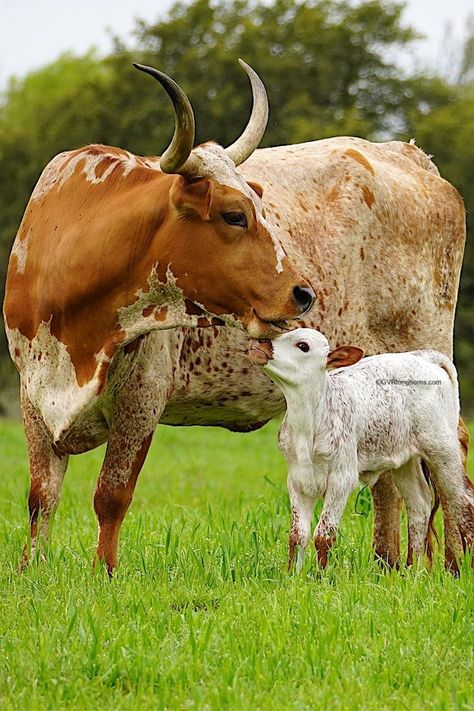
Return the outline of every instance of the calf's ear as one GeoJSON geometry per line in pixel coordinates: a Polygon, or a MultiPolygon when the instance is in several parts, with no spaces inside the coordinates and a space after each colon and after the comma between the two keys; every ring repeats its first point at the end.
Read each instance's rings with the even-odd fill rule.
{"type": "Polygon", "coordinates": [[[329,370],[352,365],[359,361],[364,355],[364,351],[358,347],[352,346],[342,346],[335,349],[328,354],[327,363],[327,369],[329,370]]]}
{"type": "Polygon", "coordinates": [[[171,200],[180,213],[196,214],[203,220],[209,221],[213,190],[211,181],[206,178],[188,178],[181,176],[176,180],[171,190],[170,195],[171,200]]]}

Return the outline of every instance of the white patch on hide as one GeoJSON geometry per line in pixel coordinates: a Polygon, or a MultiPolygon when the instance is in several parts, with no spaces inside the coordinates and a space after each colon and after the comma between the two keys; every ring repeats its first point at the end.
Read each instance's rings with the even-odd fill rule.
{"type": "Polygon", "coordinates": [[[89,152],[87,148],[71,157],[72,152],[65,152],[58,155],[46,166],[31,196],[31,200],[38,200],[54,188],[60,188],[75,172],[79,164],[83,164],[81,172],[89,183],[96,184],[105,182],[114,170],[121,168],[124,179],[132,170],[141,167],[147,167],[154,170],[159,170],[159,160],[149,159],[143,159],[127,151],[118,154],[114,152],[89,152]],[[100,176],[96,176],[96,169],[104,161],[113,160],[100,176]]]}
{"type": "Polygon", "coordinates": [[[23,274],[25,271],[29,245],[31,240],[32,232],[31,227],[24,238],[20,237],[20,232],[17,236],[11,251],[11,255],[15,256],[17,260],[17,273],[23,274]]]}
{"type": "Polygon", "coordinates": [[[98,376],[101,364],[109,359],[103,352],[96,355],[97,367],[94,377],[81,388],[77,382],[75,369],[65,345],[50,333],[50,323],[42,322],[35,337],[31,342],[17,329],[6,328],[11,354],[21,374],[21,378],[29,399],[33,406],[41,415],[54,440],[58,441],[63,433],[70,427],[74,419],[96,399],[99,382],[98,376]],[[20,353],[15,356],[15,351],[20,353]]]}
{"type": "Polygon", "coordinates": [[[125,341],[130,342],[140,335],[151,331],[172,328],[179,326],[197,326],[198,316],[186,313],[184,292],[177,286],[175,277],[169,266],[166,273],[166,284],[160,281],[157,274],[157,264],[152,270],[147,280],[149,288],[146,292],[141,289],[136,292],[137,299],[133,304],[120,308],[117,316],[120,326],[126,333],[125,341]],[[160,311],[166,310],[165,318],[160,318],[160,311]],[[143,313],[146,309],[150,310],[145,315],[143,313]]]}

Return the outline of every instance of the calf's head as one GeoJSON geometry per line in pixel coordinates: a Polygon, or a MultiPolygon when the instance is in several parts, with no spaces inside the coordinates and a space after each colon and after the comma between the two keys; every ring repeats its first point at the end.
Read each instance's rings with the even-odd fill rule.
{"type": "Polygon", "coordinates": [[[359,361],[365,353],[359,348],[354,346],[342,346],[331,351],[326,337],[321,333],[315,330],[306,328],[300,328],[288,332],[272,340],[253,341],[249,349],[249,354],[253,362],[261,366],[270,377],[281,385],[303,386],[323,375],[325,371],[351,365],[359,361]]]}
{"type": "Polygon", "coordinates": [[[268,118],[268,104],[264,86],[253,70],[241,61],[251,83],[253,94],[253,109],[248,125],[238,140],[225,149],[213,142],[194,147],[194,118],[191,106],[185,94],[172,79],[152,68],[134,65],[157,79],[167,91],[174,105],[176,125],[172,142],[160,159],[161,171],[169,174],[168,195],[168,210],[159,227],[156,240],[158,260],[163,270],[170,271],[189,302],[190,312],[218,317],[223,322],[243,327],[254,337],[270,337],[279,332],[282,322],[299,317],[309,311],[314,301],[314,292],[308,283],[296,274],[275,234],[265,219],[262,204],[262,186],[245,181],[235,168],[252,154],[262,138],[268,118]]]}

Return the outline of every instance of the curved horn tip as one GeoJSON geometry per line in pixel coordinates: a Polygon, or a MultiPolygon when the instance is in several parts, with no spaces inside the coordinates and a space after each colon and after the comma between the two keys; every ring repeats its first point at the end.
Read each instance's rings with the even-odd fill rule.
{"type": "Polygon", "coordinates": [[[151,67],[144,65],[141,64],[133,61],[132,64],[133,67],[141,71],[147,71],[152,68],[151,67]]]}
{"type": "Polygon", "coordinates": [[[246,68],[250,68],[250,67],[243,59],[239,57],[238,60],[239,64],[243,67],[246,68]]]}
{"type": "Polygon", "coordinates": [[[132,66],[138,70],[147,73],[156,79],[160,80],[164,77],[170,79],[169,77],[153,67],[135,62],[132,62],[132,66]]]}
{"type": "Polygon", "coordinates": [[[256,72],[245,62],[239,57],[239,63],[245,71],[251,84],[253,99],[253,103],[252,112],[246,128],[240,137],[232,144],[225,149],[226,153],[237,166],[243,163],[255,150],[258,146],[264,134],[268,119],[268,100],[265,87],[262,81],[256,72]]]}
{"type": "Polygon", "coordinates": [[[149,74],[160,83],[167,93],[172,102],[175,114],[175,131],[170,144],[160,157],[160,168],[165,173],[180,173],[184,175],[197,172],[198,167],[197,163],[190,155],[194,144],[195,132],[195,125],[193,111],[189,100],[184,92],[172,78],[160,71],[152,67],[133,62],[132,63],[135,68],[149,74]]]}
{"type": "Polygon", "coordinates": [[[258,83],[262,83],[262,81],[258,75],[255,71],[250,65],[240,58],[238,58],[238,61],[240,65],[245,71],[249,76],[253,76],[260,82],[258,83]]]}

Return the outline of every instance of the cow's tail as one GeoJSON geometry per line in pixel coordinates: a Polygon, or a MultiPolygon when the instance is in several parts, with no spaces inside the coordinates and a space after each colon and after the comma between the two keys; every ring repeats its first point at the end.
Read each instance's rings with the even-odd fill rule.
{"type": "Polygon", "coordinates": [[[422,470],[425,479],[432,492],[432,497],[433,501],[429,519],[425,547],[426,554],[431,565],[433,557],[434,542],[436,542],[437,547],[439,547],[440,543],[439,537],[435,528],[434,523],[435,516],[440,506],[440,500],[433,482],[429,468],[426,462],[422,458],[421,463],[422,470]]]}

